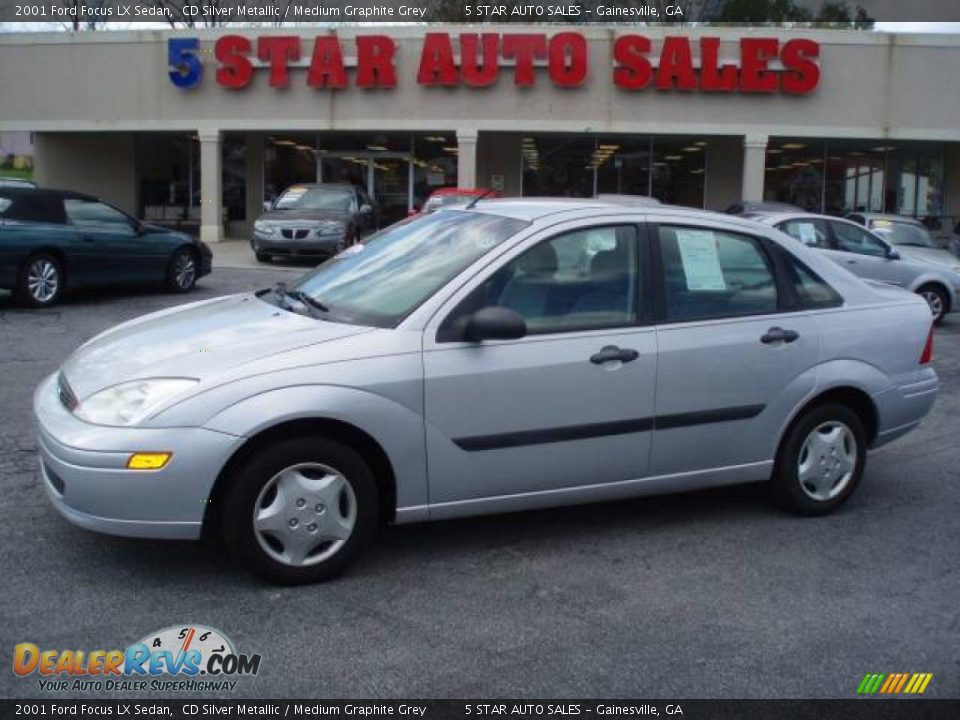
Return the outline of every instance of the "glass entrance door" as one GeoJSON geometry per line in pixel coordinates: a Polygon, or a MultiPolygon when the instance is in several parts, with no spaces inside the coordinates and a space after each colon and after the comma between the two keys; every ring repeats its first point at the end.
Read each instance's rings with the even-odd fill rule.
{"type": "Polygon", "coordinates": [[[318,164],[318,182],[342,182],[365,188],[378,207],[381,227],[407,217],[413,205],[411,180],[412,160],[410,155],[405,153],[368,153],[330,152],[321,154],[318,164]]]}

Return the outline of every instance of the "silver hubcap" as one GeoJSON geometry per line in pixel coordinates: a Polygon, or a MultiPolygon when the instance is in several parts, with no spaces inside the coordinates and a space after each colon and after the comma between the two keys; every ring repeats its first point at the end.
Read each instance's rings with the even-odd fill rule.
{"type": "Polygon", "coordinates": [[[59,285],[59,275],[56,266],[50,261],[46,259],[39,259],[29,267],[27,275],[27,287],[31,297],[38,302],[47,302],[56,295],[59,285]]]}
{"type": "Polygon", "coordinates": [[[357,504],[354,490],[343,474],[331,467],[318,463],[301,463],[279,471],[262,489],[255,504],[252,521],[256,538],[262,549],[275,560],[289,566],[309,566],[327,559],[340,550],[352,534],[356,522],[357,504]]]}
{"type": "Polygon", "coordinates": [[[192,257],[189,253],[182,253],[176,258],[174,268],[174,275],[177,285],[182,288],[187,288],[191,286],[194,280],[196,271],[195,263],[192,257]]]}
{"type": "Polygon", "coordinates": [[[929,290],[921,293],[921,295],[929,305],[932,315],[937,318],[943,314],[944,306],[942,299],[938,293],[929,290]]]}
{"type": "Polygon", "coordinates": [[[846,488],[855,472],[857,459],[857,444],[853,432],[844,423],[837,421],[829,421],[818,426],[807,437],[800,452],[798,464],[798,478],[802,489],[810,497],[819,501],[829,500],[837,496],[846,488]]]}

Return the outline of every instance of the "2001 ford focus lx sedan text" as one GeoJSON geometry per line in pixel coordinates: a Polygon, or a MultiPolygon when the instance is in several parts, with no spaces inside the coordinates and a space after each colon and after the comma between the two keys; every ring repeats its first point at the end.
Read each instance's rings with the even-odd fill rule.
{"type": "Polygon", "coordinates": [[[439,212],[395,225],[316,268],[292,285],[203,301],[145,316],[108,330],[80,347],[35,393],[43,481],[56,508],[77,525],[108,533],[155,538],[198,538],[204,530],[218,532],[245,566],[273,582],[310,582],[330,576],[356,557],[381,524],[525,509],[753,481],[769,481],[781,503],[803,514],[821,514],[837,508],[854,491],[864,471],[866,452],[913,429],[931,409],[939,384],[931,363],[931,315],[923,299],[902,289],[862,281],[774,228],[738,218],[678,208],[583,200],[493,200],[439,212]]]}

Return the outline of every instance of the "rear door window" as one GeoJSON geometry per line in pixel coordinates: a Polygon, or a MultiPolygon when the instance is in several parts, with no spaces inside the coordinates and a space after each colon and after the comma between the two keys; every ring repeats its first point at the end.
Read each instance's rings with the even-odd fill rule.
{"type": "Polygon", "coordinates": [[[36,193],[27,193],[25,194],[7,196],[12,202],[3,214],[4,219],[22,222],[55,223],[65,223],[62,202],[59,197],[36,193]]]}
{"type": "Polygon", "coordinates": [[[830,249],[829,234],[825,221],[818,219],[811,219],[804,218],[785,221],[776,227],[808,246],[824,249],[830,249]]]}
{"type": "Polygon", "coordinates": [[[717,318],[772,313],[778,310],[778,296],[774,268],[757,238],[737,233],[714,229],[660,225],[659,230],[659,249],[662,260],[666,319],[670,321],[717,318]]]}

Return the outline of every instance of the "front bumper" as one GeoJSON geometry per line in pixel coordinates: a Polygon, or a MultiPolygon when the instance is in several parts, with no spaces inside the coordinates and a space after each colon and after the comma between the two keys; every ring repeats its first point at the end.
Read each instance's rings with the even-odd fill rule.
{"type": "Polygon", "coordinates": [[[311,232],[310,236],[300,239],[283,237],[281,233],[267,235],[254,231],[251,243],[255,252],[262,252],[277,255],[328,257],[335,255],[346,246],[346,233],[330,235],[314,236],[311,232]]]}
{"type": "Polygon", "coordinates": [[[38,445],[42,482],[53,505],[68,521],[87,529],[110,534],[137,537],[179,539],[195,539],[199,537],[213,484],[221,468],[243,439],[235,436],[202,428],[118,428],[93,425],[78,419],[61,404],[56,392],[56,374],[43,381],[34,394],[34,409],[38,424],[38,445]],[[164,469],[154,471],[126,470],[125,465],[130,453],[136,452],[163,451],[174,453],[164,469]]]}

